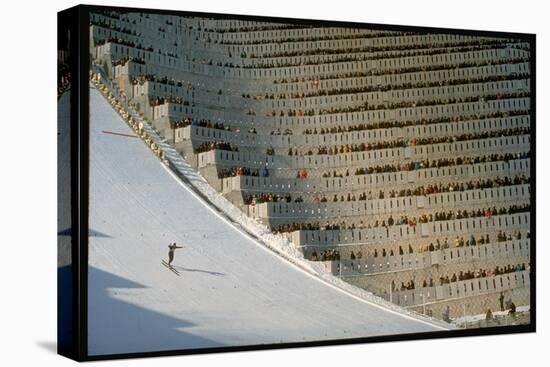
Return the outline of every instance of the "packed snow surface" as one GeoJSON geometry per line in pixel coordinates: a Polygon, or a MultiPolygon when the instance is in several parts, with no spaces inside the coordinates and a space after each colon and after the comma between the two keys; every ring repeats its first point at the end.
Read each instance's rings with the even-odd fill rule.
{"type": "MultiPolygon", "coordinates": [[[[443,324],[411,314],[385,303],[366,292],[345,284],[331,275],[321,274],[317,265],[293,256],[290,249],[274,252],[264,240],[271,238],[267,232],[255,239],[249,235],[255,227],[244,222],[236,225],[175,176],[134,133],[95,88],[90,89],[90,217],[88,342],[90,355],[158,351],[180,349],[267,344],[352,338],[444,330],[443,324]],[[170,241],[185,247],[176,251],[173,266],[180,272],[179,277],[160,263],[166,258],[170,241]]],[[[197,175],[190,178],[194,185],[205,185],[201,177],[197,175]]],[[[212,194],[210,200],[225,200],[212,194]]]]}

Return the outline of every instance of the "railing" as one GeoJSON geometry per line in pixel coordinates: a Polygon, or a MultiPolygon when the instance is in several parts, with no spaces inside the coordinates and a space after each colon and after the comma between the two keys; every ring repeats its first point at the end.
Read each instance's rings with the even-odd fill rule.
{"type": "Polygon", "coordinates": [[[530,255],[530,248],[531,240],[527,238],[525,239],[515,240],[485,244],[479,244],[475,246],[454,247],[441,250],[390,256],[366,257],[359,259],[345,259],[329,261],[325,262],[325,268],[333,274],[348,277],[360,276],[405,271],[428,268],[434,265],[447,265],[467,263],[474,261],[488,261],[508,257],[519,259],[524,259],[527,263],[530,255]]]}
{"type": "MultiPolygon", "coordinates": [[[[522,175],[530,176],[530,161],[528,158],[512,160],[508,162],[497,162],[481,163],[473,165],[463,165],[452,167],[422,169],[406,172],[386,173],[363,175],[354,175],[341,178],[328,178],[310,177],[306,180],[293,178],[265,177],[239,176],[223,178],[223,187],[224,193],[236,191],[242,191],[248,193],[264,192],[285,194],[290,193],[306,194],[340,192],[352,192],[371,191],[373,196],[376,197],[377,189],[391,187],[395,190],[410,188],[411,183],[421,184],[458,182],[491,177],[500,177],[522,175]]],[[[214,154],[212,153],[208,158],[213,159],[214,154]]]]}
{"type": "MultiPolygon", "coordinates": [[[[329,39],[324,41],[322,48],[338,49],[342,48],[374,46],[395,46],[398,42],[399,46],[410,45],[430,45],[433,47],[442,47],[442,43],[449,47],[455,47],[473,42],[474,40],[470,38],[462,36],[457,36],[450,39],[444,36],[438,34],[424,35],[401,35],[389,36],[382,33],[379,37],[373,38],[372,37],[344,39],[329,39]]],[[[305,51],[320,49],[318,42],[313,42],[306,39],[300,39],[295,41],[280,42],[273,41],[272,46],[276,52],[287,51],[294,51],[298,49],[305,51]]],[[[263,54],[266,46],[262,43],[258,44],[241,44],[240,49],[244,50],[247,54],[263,54]]],[[[263,41],[273,36],[267,32],[266,37],[255,41],[263,41]]],[[[242,34],[243,38],[247,36],[246,32],[242,34]]]]}
{"type": "Polygon", "coordinates": [[[364,243],[373,243],[387,241],[415,240],[423,238],[483,234],[500,230],[511,231],[530,227],[530,212],[484,217],[458,219],[417,224],[416,226],[404,225],[396,225],[388,227],[380,227],[360,229],[326,230],[310,230],[294,231],[290,235],[294,244],[304,247],[333,247],[337,245],[364,243]]]}
{"type": "Polygon", "coordinates": [[[530,274],[528,270],[525,270],[489,277],[478,278],[454,282],[446,285],[393,292],[387,291],[387,294],[380,294],[381,297],[403,307],[410,307],[442,301],[448,301],[454,299],[477,296],[506,291],[519,288],[529,287],[530,283],[530,274]]]}
{"type": "Polygon", "coordinates": [[[438,137],[503,130],[530,126],[530,116],[520,116],[494,119],[472,120],[455,123],[442,123],[438,124],[387,128],[327,134],[272,135],[251,133],[243,131],[229,131],[198,126],[189,126],[185,128],[193,142],[197,142],[217,140],[222,140],[236,143],[240,146],[285,148],[330,146],[348,144],[359,144],[369,142],[380,142],[402,138],[407,139],[429,136],[438,137]]]}
{"type": "MultiPolygon", "coordinates": [[[[427,82],[447,82],[451,80],[497,76],[528,73],[530,70],[528,62],[515,62],[498,61],[497,65],[488,63],[483,66],[475,66],[465,65],[461,67],[455,68],[450,67],[447,73],[440,70],[435,70],[415,71],[411,72],[382,75],[360,76],[353,78],[336,76],[320,81],[323,89],[344,88],[355,88],[387,85],[396,87],[405,84],[414,84],[420,81],[427,82]]],[[[292,92],[290,93],[310,92],[318,88],[313,85],[311,80],[301,81],[290,83],[280,83],[274,84],[273,92],[278,94],[292,92]]]]}
{"type": "Polygon", "coordinates": [[[283,155],[269,155],[262,153],[248,151],[232,152],[228,155],[226,151],[216,151],[215,158],[201,159],[201,155],[213,152],[211,151],[198,154],[199,164],[200,169],[210,163],[222,167],[244,166],[252,168],[270,167],[276,169],[325,169],[348,168],[353,175],[355,169],[384,164],[395,164],[409,161],[414,162],[419,160],[479,156],[494,154],[515,154],[528,151],[530,147],[530,135],[518,135],[504,137],[447,143],[442,143],[412,147],[391,148],[357,152],[343,153],[332,155],[291,156],[283,155]]]}
{"type": "Polygon", "coordinates": [[[326,202],[316,204],[300,202],[269,202],[257,204],[257,218],[275,219],[290,218],[297,219],[305,217],[338,218],[357,216],[387,215],[405,213],[412,216],[417,211],[427,212],[431,210],[451,208],[456,211],[472,207],[476,207],[520,205],[530,202],[530,184],[518,185],[494,188],[470,190],[461,192],[452,192],[433,194],[426,196],[416,196],[395,198],[375,199],[362,201],[326,202]]]}

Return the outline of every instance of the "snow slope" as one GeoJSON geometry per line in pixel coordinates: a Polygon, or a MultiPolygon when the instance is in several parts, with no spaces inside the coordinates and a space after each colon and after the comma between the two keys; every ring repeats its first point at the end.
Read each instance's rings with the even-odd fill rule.
{"type": "Polygon", "coordinates": [[[174,176],[138,138],[106,133],[111,132],[133,135],[133,131],[121,119],[96,89],[92,88],[90,96],[91,109],[89,301],[89,351],[90,355],[226,346],[337,339],[443,330],[441,324],[386,308],[338,287],[287,261],[255,240],[228,221],[174,176]],[[186,247],[176,251],[174,264],[181,274],[180,278],[159,263],[167,256],[167,244],[173,241],[186,247]]]}

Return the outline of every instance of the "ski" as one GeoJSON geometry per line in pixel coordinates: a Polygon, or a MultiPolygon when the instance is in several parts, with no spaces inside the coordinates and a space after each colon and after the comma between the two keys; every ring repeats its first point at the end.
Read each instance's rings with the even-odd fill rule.
{"type": "Polygon", "coordinates": [[[166,262],[165,260],[161,260],[161,263],[175,274],[179,276],[180,276],[180,274],[178,270],[177,270],[166,262]]]}

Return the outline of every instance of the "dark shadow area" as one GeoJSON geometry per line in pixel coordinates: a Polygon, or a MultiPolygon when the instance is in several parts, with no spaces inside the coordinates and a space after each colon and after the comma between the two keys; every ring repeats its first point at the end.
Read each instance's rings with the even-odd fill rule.
{"type": "Polygon", "coordinates": [[[66,228],[65,230],[59,231],[57,232],[58,236],[71,236],[72,229],[70,228],[66,228]]]}
{"type": "MultiPolygon", "coordinates": [[[[111,236],[95,230],[94,229],[90,229],[89,232],[89,236],[92,237],[108,238],[112,238],[111,236]]],[[[71,234],[71,228],[68,228],[58,232],[58,236],[70,236],[71,234]]]]}
{"type": "Polygon", "coordinates": [[[187,268],[181,266],[173,265],[172,266],[178,270],[189,272],[196,272],[209,274],[215,276],[226,276],[226,274],[224,273],[199,269],[187,268]]]}
{"type": "Polygon", "coordinates": [[[59,351],[62,353],[69,353],[74,349],[73,338],[73,280],[72,265],[69,263],[68,265],[57,268],[57,342],[54,347],[54,351],[57,352],[57,344],[59,345],[59,351]]]}
{"type": "Polygon", "coordinates": [[[88,319],[89,355],[96,355],[117,353],[148,352],[181,349],[215,347],[224,346],[221,343],[185,332],[183,329],[197,326],[194,322],[145,308],[137,304],[130,303],[116,298],[121,294],[126,296],[130,294],[138,303],[140,290],[147,287],[135,282],[89,266],[88,309],[88,319]]]}
{"type": "Polygon", "coordinates": [[[36,341],[36,345],[49,352],[55,354],[57,354],[57,343],[54,341],[36,341]]]}
{"type": "Polygon", "coordinates": [[[93,229],[89,229],[89,237],[93,237],[108,238],[113,238],[110,235],[102,233],[102,232],[97,231],[93,229]]]}

